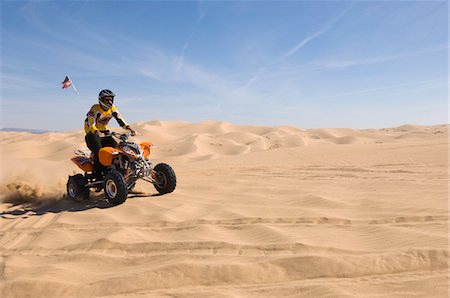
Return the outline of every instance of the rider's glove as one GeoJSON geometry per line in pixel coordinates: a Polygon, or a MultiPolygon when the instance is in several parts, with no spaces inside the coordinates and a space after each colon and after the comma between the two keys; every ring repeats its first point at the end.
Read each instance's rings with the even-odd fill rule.
{"type": "Polygon", "coordinates": [[[126,129],[130,131],[132,135],[132,136],[136,135],[136,133],[129,125],[125,127],[127,128],[126,129]]]}

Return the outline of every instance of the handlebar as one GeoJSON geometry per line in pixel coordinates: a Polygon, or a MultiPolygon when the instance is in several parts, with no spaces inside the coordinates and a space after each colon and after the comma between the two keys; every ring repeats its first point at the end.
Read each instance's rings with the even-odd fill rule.
{"type": "Polygon", "coordinates": [[[106,136],[104,137],[113,136],[117,138],[123,140],[121,141],[125,141],[131,136],[135,136],[135,133],[130,132],[123,134],[115,132],[106,131],[102,133],[106,136]]]}

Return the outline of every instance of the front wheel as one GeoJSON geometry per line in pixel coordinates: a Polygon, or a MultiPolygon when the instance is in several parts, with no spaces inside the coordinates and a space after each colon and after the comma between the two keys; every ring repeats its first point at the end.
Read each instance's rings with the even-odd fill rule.
{"type": "Polygon", "coordinates": [[[104,186],[104,190],[107,198],[110,203],[114,205],[118,205],[124,203],[127,198],[128,193],[125,181],[123,175],[119,172],[115,170],[111,170],[105,175],[104,186]]]}
{"type": "Polygon", "coordinates": [[[157,191],[162,194],[173,192],[176,187],[176,177],[175,173],[170,165],[163,163],[161,163],[156,165],[154,169],[156,176],[155,182],[154,185],[157,191]]]}
{"type": "Polygon", "coordinates": [[[67,192],[68,198],[74,201],[79,202],[85,201],[89,199],[89,195],[90,191],[88,187],[84,187],[87,183],[87,179],[81,174],[77,174],[73,176],[69,176],[69,178],[67,184],[67,192]]]}

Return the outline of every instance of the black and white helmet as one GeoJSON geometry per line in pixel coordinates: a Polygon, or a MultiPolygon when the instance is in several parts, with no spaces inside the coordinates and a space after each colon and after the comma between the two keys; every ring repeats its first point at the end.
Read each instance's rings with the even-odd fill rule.
{"type": "Polygon", "coordinates": [[[107,110],[111,108],[112,107],[115,95],[111,90],[105,89],[103,90],[101,90],[98,97],[100,106],[103,108],[101,109],[107,110]],[[107,99],[105,99],[105,97],[109,97],[113,98],[111,100],[107,99]]]}

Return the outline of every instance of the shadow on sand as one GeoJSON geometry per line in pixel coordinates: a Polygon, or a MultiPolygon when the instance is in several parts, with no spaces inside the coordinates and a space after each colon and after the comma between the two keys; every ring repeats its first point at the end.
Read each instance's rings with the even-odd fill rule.
{"type": "MultiPolygon", "coordinates": [[[[16,198],[12,197],[5,201],[5,203],[9,203],[13,205],[11,210],[5,211],[0,213],[0,217],[5,219],[24,218],[43,215],[49,213],[72,212],[78,212],[96,208],[99,209],[108,209],[116,206],[109,203],[104,194],[91,194],[89,200],[85,202],[74,202],[66,197],[58,198],[47,198],[44,200],[30,202],[21,197],[16,198]]],[[[129,193],[127,200],[135,198],[152,197],[162,196],[158,193],[154,194],[138,193],[129,193]]],[[[126,204],[125,200],[124,204],[126,204]]]]}

